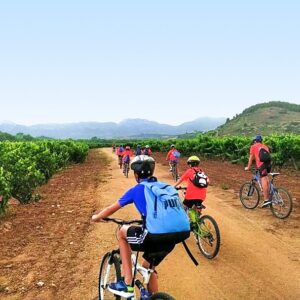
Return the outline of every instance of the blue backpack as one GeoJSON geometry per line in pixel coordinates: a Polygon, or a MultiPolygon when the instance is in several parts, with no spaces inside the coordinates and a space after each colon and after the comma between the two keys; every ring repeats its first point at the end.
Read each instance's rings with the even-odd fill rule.
{"type": "Polygon", "coordinates": [[[144,225],[152,241],[169,241],[175,243],[182,242],[190,236],[190,225],[188,217],[183,207],[177,191],[174,187],[164,183],[156,181],[142,181],[141,183],[145,186],[144,192],[145,194],[147,215],[146,215],[144,225]]]}
{"type": "Polygon", "coordinates": [[[174,157],[179,158],[180,158],[180,154],[181,155],[179,151],[177,150],[172,153],[174,157]]]}

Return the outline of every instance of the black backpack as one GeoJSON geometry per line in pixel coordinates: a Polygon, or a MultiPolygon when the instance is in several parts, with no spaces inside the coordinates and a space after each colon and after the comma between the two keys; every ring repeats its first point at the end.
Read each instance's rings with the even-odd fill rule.
{"type": "Polygon", "coordinates": [[[202,188],[207,188],[208,186],[208,178],[207,176],[201,169],[198,171],[194,169],[193,169],[195,172],[193,179],[190,179],[193,184],[197,187],[202,188]]]}
{"type": "Polygon", "coordinates": [[[271,160],[271,156],[269,152],[269,150],[268,152],[265,148],[261,147],[259,150],[259,160],[264,163],[269,163],[271,160]]]}

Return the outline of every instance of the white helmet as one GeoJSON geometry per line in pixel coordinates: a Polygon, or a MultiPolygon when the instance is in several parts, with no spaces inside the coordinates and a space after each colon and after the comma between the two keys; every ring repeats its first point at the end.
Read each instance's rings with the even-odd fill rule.
{"type": "Polygon", "coordinates": [[[145,178],[153,175],[154,170],[155,166],[155,161],[153,158],[146,155],[138,155],[133,159],[131,164],[131,168],[134,172],[138,174],[139,177],[145,178]]]}

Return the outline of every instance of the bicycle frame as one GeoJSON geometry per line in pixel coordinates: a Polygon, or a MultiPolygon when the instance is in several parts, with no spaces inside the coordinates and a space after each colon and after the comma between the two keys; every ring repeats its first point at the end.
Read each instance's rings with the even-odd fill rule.
{"type": "MultiPolygon", "coordinates": [[[[260,189],[260,191],[262,194],[263,190],[261,182],[261,177],[259,173],[259,170],[256,169],[254,174],[253,175],[252,179],[252,183],[257,183],[260,189]]],[[[277,189],[274,187],[273,180],[274,182],[274,178],[272,175],[272,177],[269,181],[269,196],[272,200],[272,195],[275,193],[273,192],[277,189]]]]}
{"type": "MultiPolygon", "coordinates": [[[[137,251],[136,254],[132,253],[131,255],[132,269],[132,276],[133,278],[132,283],[132,287],[136,286],[140,292],[140,296],[133,296],[130,300],[148,299],[151,295],[147,289],[147,285],[154,270],[151,265],[148,269],[144,267],[138,263],[138,259],[139,251],[137,251]],[[136,278],[137,272],[143,277],[143,282],[136,278]]],[[[119,257],[120,253],[119,249],[110,251],[108,255],[110,255],[108,264],[104,274],[104,278],[103,283],[101,286],[104,290],[108,288],[108,291],[112,293],[108,287],[108,283],[109,285],[108,279],[110,272],[111,267],[115,258],[115,256],[119,257]]],[[[116,223],[120,226],[123,224],[132,224],[137,222],[137,220],[133,221],[127,222],[122,223],[122,220],[107,218],[104,219],[107,221],[112,221],[116,223]]],[[[140,225],[140,221],[138,220],[138,221],[140,225]]]]}
{"type": "Polygon", "coordinates": [[[137,260],[138,259],[137,255],[136,255],[132,253],[131,258],[133,266],[133,281],[135,282],[139,279],[134,278],[136,277],[136,272],[139,272],[143,278],[143,282],[146,286],[149,283],[151,275],[154,271],[154,269],[150,268],[146,268],[139,264],[137,260]]]}

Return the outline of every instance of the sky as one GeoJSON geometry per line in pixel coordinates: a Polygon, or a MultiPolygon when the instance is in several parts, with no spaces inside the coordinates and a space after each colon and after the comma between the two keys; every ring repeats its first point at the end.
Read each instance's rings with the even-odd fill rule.
{"type": "Polygon", "coordinates": [[[118,122],[128,118],[140,118],[175,125],[204,116],[231,118],[253,104],[277,100],[300,104],[300,1],[253,0],[249,1],[153,0],[149,1],[53,0],[49,1],[11,0],[0,2],[0,119],[26,125],[43,123],[98,122],[118,122]]]}

